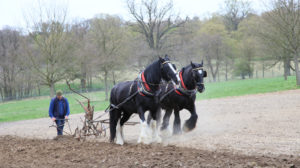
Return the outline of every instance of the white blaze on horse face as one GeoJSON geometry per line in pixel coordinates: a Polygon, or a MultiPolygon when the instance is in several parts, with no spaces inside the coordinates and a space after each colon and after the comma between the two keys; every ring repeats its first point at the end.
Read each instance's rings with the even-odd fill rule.
{"type": "MultiPolygon", "coordinates": [[[[176,71],[171,63],[168,63],[168,65],[173,72],[176,76],[178,83],[180,80],[180,79],[178,75],[177,76],[177,71],[176,71]]],[[[174,81],[171,82],[175,85],[176,85],[174,81]]]]}
{"type": "Polygon", "coordinates": [[[199,69],[201,70],[198,70],[198,72],[201,76],[203,72],[203,70],[199,69]]]}

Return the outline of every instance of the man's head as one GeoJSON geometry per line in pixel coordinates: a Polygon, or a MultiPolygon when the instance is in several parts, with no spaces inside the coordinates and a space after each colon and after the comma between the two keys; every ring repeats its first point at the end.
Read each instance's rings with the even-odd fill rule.
{"type": "Polygon", "coordinates": [[[62,99],[62,94],[63,94],[62,90],[57,90],[56,92],[56,96],[59,100],[62,99]]]}

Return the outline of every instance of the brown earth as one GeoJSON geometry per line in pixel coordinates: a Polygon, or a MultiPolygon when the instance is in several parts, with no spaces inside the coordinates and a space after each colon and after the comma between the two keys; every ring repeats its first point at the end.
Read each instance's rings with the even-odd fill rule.
{"type": "Polygon", "coordinates": [[[53,140],[48,140],[28,139],[9,136],[2,136],[0,139],[0,167],[50,167],[48,168],[57,167],[120,167],[124,168],[131,167],[172,167],[186,167],[190,168],[195,167],[276,167],[296,167],[300,166],[300,157],[296,158],[292,155],[288,156],[279,156],[275,157],[261,156],[252,156],[240,155],[229,153],[202,150],[196,149],[171,146],[153,145],[146,145],[126,144],[123,146],[102,142],[81,142],[69,137],[63,137],[53,140]]]}
{"type": "MultiPolygon", "coordinates": [[[[0,123],[0,167],[64,167],[68,166],[75,167],[226,167],[253,167],[257,166],[268,167],[289,167],[294,164],[299,167],[300,149],[300,89],[271,93],[225,98],[196,101],[198,119],[197,126],[193,131],[176,136],[164,137],[162,145],[140,145],[136,144],[140,132],[139,125],[133,126],[125,126],[124,131],[126,145],[119,146],[108,143],[107,137],[97,139],[97,142],[78,142],[64,137],[58,141],[52,140],[55,136],[56,132],[54,128],[48,128],[53,122],[48,118],[4,123],[0,123]],[[64,166],[55,166],[57,162],[64,166]]],[[[70,125],[73,132],[76,127],[82,125],[80,118],[83,114],[70,115],[70,125]]],[[[180,113],[183,123],[190,116],[186,110],[180,113]]],[[[137,116],[130,121],[139,121],[137,116]]],[[[98,116],[104,112],[99,112],[94,115],[98,116]]],[[[67,125],[64,130],[69,132],[67,125]]]]}

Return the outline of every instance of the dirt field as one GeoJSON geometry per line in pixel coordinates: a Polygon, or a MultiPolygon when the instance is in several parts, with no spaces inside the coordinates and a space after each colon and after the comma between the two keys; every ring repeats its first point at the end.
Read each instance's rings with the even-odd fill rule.
{"type": "Polygon", "coordinates": [[[160,145],[146,145],[126,144],[123,146],[100,142],[80,142],[72,138],[65,137],[55,140],[22,139],[9,136],[0,137],[1,144],[0,145],[1,154],[0,152],[0,167],[79,167],[120,167],[124,168],[131,167],[158,167],[168,167],[172,168],[177,167],[198,167],[264,167],[295,167],[296,165],[300,165],[300,159],[289,156],[282,156],[274,158],[265,156],[258,157],[252,156],[237,155],[230,153],[215,152],[170,146],[164,147],[160,145]]]}
{"type": "MultiPolygon", "coordinates": [[[[133,126],[126,126],[124,133],[127,144],[122,147],[104,142],[108,139],[100,139],[99,142],[77,142],[68,138],[63,138],[56,141],[51,139],[56,136],[54,128],[48,128],[52,124],[49,118],[33,120],[5,123],[0,123],[0,167],[43,167],[47,166],[51,167],[56,163],[61,163],[64,167],[68,166],[79,167],[118,167],[121,165],[125,167],[222,167],[252,167],[256,166],[279,167],[290,167],[293,165],[300,166],[300,90],[292,90],[282,92],[217,99],[197,101],[197,112],[199,116],[197,128],[190,132],[175,136],[165,138],[163,144],[149,145],[150,146],[136,144],[139,133],[139,125],[133,126]],[[5,135],[11,135],[31,139],[24,139],[5,135]]],[[[77,125],[81,125],[80,119],[81,115],[72,115],[70,122],[73,131],[77,125]]],[[[183,119],[182,124],[189,116],[186,111],[182,111],[181,116],[183,119]]],[[[138,120],[136,117],[131,120],[138,120]]]]}

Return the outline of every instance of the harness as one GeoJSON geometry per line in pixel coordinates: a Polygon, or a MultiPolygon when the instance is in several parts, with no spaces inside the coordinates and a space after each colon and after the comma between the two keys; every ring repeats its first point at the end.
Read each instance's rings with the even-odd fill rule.
{"type": "Polygon", "coordinates": [[[182,73],[182,69],[179,73],[180,80],[181,82],[178,88],[177,89],[174,85],[175,92],[179,95],[182,96],[186,96],[190,97],[196,94],[197,92],[196,86],[194,89],[190,90],[187,88],[183,80],[182,73]]]}
{"type": "Polygon", "coordinates": [[[144,73],[143,71],[138,77],[137,83],[137,87],[138,93],[142,96],[146,96],[153,97],[154,95],[155,94],[151,92],[151,89],[148,84],[145,78],[144,73]]]}
{"type": "MultiPolygon", "coordinates": [[[[151,92],[151,88],[150,88],[149,84],[152,85],[160,85],[158,84],[153,84],[147,83],[147,82],[144,75],[144,70],[143,72],[139,74],[138,78],[137,87],[138,93],[142,96],[154,97],[155,95],[155,93],[151,92]]],[[[159,68],[163,68],[163,65],[169,63],[170,63],[170,61],[166,61],[162,63],[161,62],[161,67],[159,68]]]]}

